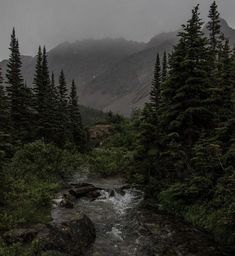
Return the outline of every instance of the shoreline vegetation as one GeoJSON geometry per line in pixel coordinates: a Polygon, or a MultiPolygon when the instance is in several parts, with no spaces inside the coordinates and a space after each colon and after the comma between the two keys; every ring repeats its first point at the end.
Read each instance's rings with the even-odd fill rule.
{"type": "MultiPolygon", "coordinates": [[[[116,114],[99,112],[100,119],[88,109],[82,111],[87,114],[85,126],[81,114],[81,107],[78,103],[77,89],[74,80],[68,93],[64,71],[61,71],[59,82],[54,81],[54,75],[49,73],[46,49],[39,47],[33,86],[29,87],[25,84],[21,74],[21,60],[18,41],[14,29],[11,37],[9,62],[5,80],[0,74],[0,235],[7,231],[40,223],[47,224],[51,221],[50,213],[54,196],[63,186],[64,180],[77,172],[81,172],[84,167],[89,168],[93,174],[105,177],[118,175],[123,177],[131,184],[145,191],[146,208],[158,205],[156,211],[164,211],[210,233],[218,243],[232,250],[235,246],[235,93],[235,52],[220,31],[220,17],[216,2],[213,2],[210,8],[208,25],[209,37],[204,36],[198,5],[193,9],[191,17],[179,33],[178,42],[171,53],[161,56],[157,55],[150,98],[143,110],[136,110],[129,119],[116,114]],[[90,139],[89,128],[95,128],[94,122],[111,126],[110,131],[95,142],[90,139]]],[[[46,254],[37,254],[37,240],[30,245],[14,244],[8,245],[1,238],[0,243],[0,255],[13,256],[48,255],[46,254]]]]}

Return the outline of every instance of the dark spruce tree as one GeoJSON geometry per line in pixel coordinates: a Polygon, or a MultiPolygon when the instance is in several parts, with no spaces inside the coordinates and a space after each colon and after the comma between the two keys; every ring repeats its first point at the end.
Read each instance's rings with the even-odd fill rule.
{"type": "Polygon", "coordinates": [[[222,36],[221,31],[220,18],[220,14],[218,11],[218,7],[216,1],[214,1],[210,7],[209,16],[209,21],[207,25],[207,28],[209,32],[209,41],[212,52],[212,57],[217,57],[215,56],[219,53],[218,52],[219,47],[220,49],[222,36]]]}
{"type": "Polygon", "coordinates": [[[0,131],[2,132],[6,132],[8,129],[8,112],[7,99],[5,89],[3,85],[3,79],[1,69],[0,67],[0,131]]]}
{"type": "Polygon", "coordinates": [[[10,123],[10,127],[11,139],[14,141],[27,141],[29,128],[30,120],[28,120],[26,114],[29,110],[26,104],[25,95],[25,89],[23,80],[21,72],[21,68],[22,66],[20,53],[19,48],[19,44],[15,34],[15,30],[14,28],[11,36],[10,51],[11,52],[7,66],[6,76],[7,80],[6,79],[7,87],[7,93],[9,104],[10,123]]]}
{"type": "Polygon", "coordinates": [[[145,171],[140,174],[143,176],[143,183],[148,184],[153,176],[159,176],[160,171],[158,167],[159,147],[159,124],[158,115],[161,98],[161,74],[160,57],[157,53],[156,61],[154,69],[154,74],[152,84],[152,88],[150,94],[150,102],[145,104],[144,110],[142,111],[140,127],[139,141],[140,147],[139,147],[135,156],[136,161],[138,164],[138,168],[145,171]],[[158,171],[158,173],[155,172],[158,171]]]}
{"type": "Polygon", "coordinates": [[[162,166],[166,166],[166,173],[169,171],[179,177],[183,176],[187,169],[190,174],[192,170],[190,163],[192,147],[201,136],[203,130],[204,133],[210,132],[211,125],[213,118],[208,100],[210,96],[210,89],[208,76],[209,70],[207,40],[203,34],[202,29],[202,23],[199,17],[198,6],[192,10],[192,17],[183,28],[183,30],[179,35],[179,42],[174,49],[169,61],[169,77],[164,84],[163,93],[163,103],[161,104],[160,121],[160,126],[163,137],[162,144],[164,149],[161,154],[164,156],[162,166]]]}
{"type": "Polygon", "coordinates": [[[210,91],[211,91],[210,104],[214,113],[215,118],[214,123],[214,127],[220,120],[220,109],[219,105],[223,104],[221,96],[223,94],[222,77],[222,71],[223,65],[221,61],[224,43],[224,37],[221,31],[220,17],[220,13],[218,11],[218,7],[215,0],[210,7],[209,16],[208,15],[209,21],[207,25],[207,28],[209,32],[209,47],[210,55],[208,56],[210,63],[210,71],[209,75],[211,88],[210,91]]]}
{"type": "Polygon", "coordinates": [[[73,79],[72,83],[69,101],[69,109],[70,127],[70,131],[69,131],[71,138],[72,143],[73,143],[76,145],[80,152],[84,152],[85,150],[86,145],[85,141],[85,137],[80,111],[78,103],[78,97],[75,82],[73,79]]]}
{"type": "Polygon", "coordinates": [[[156,61],[154,71],[154,76],[152,84],[152,88],[150,94],[150,102],[153,108],[154,113],[157,113],[159,107],[160,99],[161,81],[161,74],[160,57],[158,52],[156,59],[156,61]]]}
{"type": "Polygon", "coordinates": [[[47,64],[45,60],[45,51],[43,54],[41,48],[39,45],[36,64],[35,68],[34,83],[35,106],[36,112],[37,110],[36,118],[36,122],[37,138],[40,139],[46,139],[46,135],[47,113],[48,110],[47,105],[47,99],[48,95],[47,94],[48,88],[46,88],[48,82],[47,79],[47,68],[47,64]],[[44,77],[46,72],[46,78],[44,77]]]}
{"type": "Polygon", "coordinates": [[[162,66],[162,74],[161,79],[162,77],[162,82],[165,82],[167,77],[167,64],[168,66],[167,61],[167,54],[165,50],[164,52],[162,66]]]}
{"type": "Polygon", "coordinates": [[[221,98],[222,98],[221,102],[223,103],[220,107],[220,121],[225,122],[223,121],[229,120],[232,115],[233,110],[234,112],[233,105],[233,99],[232,99],[234,92],[234,87],[233,72],[234,74],[233,63],[232,52],[230,48],[229,42],[230,41],[226,40],[222,50],[220,59],[221,67],[221,77],[220,82],[222,91],[221,98]]]}
{"type": "Polygon", "coordinates": [[[8,135],[9,129],[9,121],[8,106],[6,94],[5,89],[3,85],[3,79],[1,69],[0,67],[0,163],[1,161],[5,155],[5,151],[6,151],[8,147],[7,146],[9,142],[9,133],[8,135]]]}
{"type": "Polygon", "coordinates": [[[56,112],[56,97],[55,84],[52,84],[51,80],[50,79],[50,75],[48,65],[47,52],[45,47],[43,48],[42,59],[42,78],[44,93],[43,92],[44,98],[44,110],[45,110],[43,114],[44,137],[47,142],[53,142],[56,130],[57,121],[56,112]]]}
{"type": "Polygon", "coordinates": [[[62,70],[59,77],[58,92],[58,138],[57,144],[63,148],[68,140],[69,118],[68,111],[68,95],[66,82],[65,77],[63,70],[62,70]]]}

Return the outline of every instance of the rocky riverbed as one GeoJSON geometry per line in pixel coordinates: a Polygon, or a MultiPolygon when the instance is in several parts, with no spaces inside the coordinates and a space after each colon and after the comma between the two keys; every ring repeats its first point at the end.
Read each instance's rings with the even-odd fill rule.
{"type": "Polygon", "coordinates": [[[75,180],[69,189],[60,195],[57,201],[58,206],[53,209],[52,215],[55,222],[82,211],[85,215],[89,217],[94,224],[96,232],[96,239],[90,246],[88,251],[83,255],[92,256],[175,256],[225,256],[234,255],[234,252],[225,250],[216,244],[209,235],[180,220],[153,209],[145,209],[141,206],[143,201],[143,193],[124,184],[120,178],[113,178],[111,179],[95,179],[75,180]]]}
{"type": "Polygon", "coordinates": [[[52,222],[48,225],[37,225],[31,228],[14,230],[5,234],[4,238],[8,245],[17,242],[25,244],[35,239],[39,240],[41,248],[45,252],[55,253],[48,255],[87,256],[226,256],[235,255],[235,252],[221,247],[214,242],[209,235],[201,231],[177,218],[168,215],[155,209],[143,207],[143,192],[130,187],[124,183],[120,178],[114,178],[106,179],[96,178],[92,179],[77,177],[72,180],[63,191],[61,191],[53,202],[52,217],[52,222]]]}

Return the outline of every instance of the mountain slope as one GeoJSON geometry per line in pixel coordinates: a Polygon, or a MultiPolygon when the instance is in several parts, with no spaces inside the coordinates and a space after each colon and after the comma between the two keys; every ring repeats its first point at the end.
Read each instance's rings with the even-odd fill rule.
{"type": "MultiPolygon", "coordinates": [[[[75,79],[79,88],[81,104],[102,110],[108,111],[109,110],[129,116],[133,109],[142,107],[147,100],[151,85],[154,63],[158,51],[161,55],[165,49],[169,53],[177,40],[177,30],[176,32],[162,33],[154,37],[147,43],[142,43],[130,41],[123,39],[110,39],[77,41],[73,43],[63,43],[48,52],[49,69],[54,71],[57,78],[61,69],[64,69],[68,82],[69,87],[72,79],[75,79]]],[[[35,58],[23,56],[22,60],[23,64],[23,75],[29,85],[32,85],[35,61],[35,58]]],[[[225,20],[221,19],[222,32],[230,39],[232,46],[235,42],[235,29],[231,28],[225,20]]],[[[5,60],[0,65],[5,73],[7,61],[5,60]]],[[[204,32],[208,33],[205,27],[204,32]]]]}
{"type": "MultiPolygon", "coordinates": [[[[148,99],[153,73],[153,69],[157,52],[161,55],[165,49],[169,53],[177,40],[177,32],[172,32],[168,33],[163,33],[156,36],[147,43],[145,49],[140,52],[133,54],[122,60],[114,66],[113,66],[100,76],[95,79],[84,88],[82,92],[82,98],[83,104],[87,104],[106,111],[110,110],[116,112],[126,115],[130,115],[132,111],[137,108],[141,108],[148,99]]],[[[221,19],[221,29],[227,39],[229,37],[231,45],[235,45],[235,29],[231,28],[225,20],[221,19]]],[[[207,35],[208,33],[205,25],[204,31],[207,35]]]]}

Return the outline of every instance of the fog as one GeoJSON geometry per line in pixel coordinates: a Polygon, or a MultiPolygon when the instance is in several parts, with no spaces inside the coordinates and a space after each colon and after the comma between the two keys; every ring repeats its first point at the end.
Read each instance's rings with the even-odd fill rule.
{"type": "MultiPolygon", "coordinates": [[[[27,55],[34,55],[39,44],[45,45],[50,49],[65,41],[70,41],[81,40],[86,38],[123,37],[129,40],[147,41],[153,36],[161,32],[176,30],[190,15],[191,8],[199,2],[201,6],[201,15],[205,20],[211,0],[203,0],[199,1],[191,0],[0,0],[0,59],[7,58],[8,54],[8,48],[12,27],[15,26],[21,49],[21,53],[27,55]]],[[[235,27],[235,17],[234,13],[235,7],[235,0],[222,0],[217,1],[220,7],[221,16],[226,19],[231,26],[235,27]]]]}

